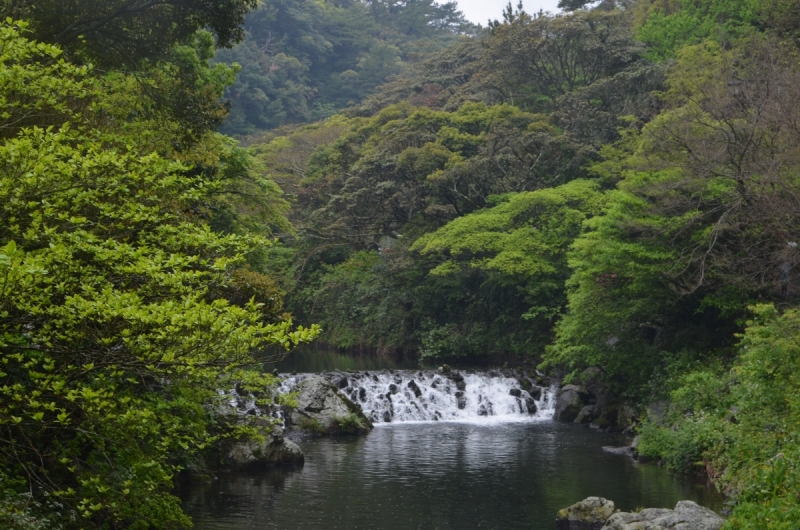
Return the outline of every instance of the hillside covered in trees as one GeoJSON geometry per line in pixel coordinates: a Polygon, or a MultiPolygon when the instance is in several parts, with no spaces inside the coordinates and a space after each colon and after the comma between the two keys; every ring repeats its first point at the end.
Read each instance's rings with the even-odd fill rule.
{"type": "Polygon", "coordinates": [[[245,18],[243,41],[229,50],[220,50],[214,61],[239,64],[242,68],[233,84],[224,93],[231,105],[230,115],[222,130],[228,134],[245,135],[290,124],[306,123],[327,117],[359,101],[371,93],[389,77],[404,71],[415,58],[441,50],[456,41],[460,35],[475,35],[480,29],[465,20],[454,2],[437,3],[432,0],[339,0],[335,1],[299,0],[271,0],[245,18]]]}
{"type": "Polygon", "coordinates": [[[571,376],[595,365],[620,398],[640,407],[659,400],[672,401],[667,413],[644,421],[641,450],[681,471],[703,470],[740,501],[729,524],[736,528],[794,528],[800,516],[795,492],[800,482],[796,388],[798,374],[797,314],[799,132],[800,12],[794,2],[774,0],[564,3],[564,15],[529,14],[509,6],[502,21],[404,69],[367,98],[325,121],[251,139],[253,152],[292,203],[289,216],[297,232],[272,249],[274,274],[287,293],[287,306],[301,322],[321,324],[324,341],[337,346],[433,361],[490,362],[530,358],[542,368],[571,376]]]}
{"type": "Polygon", "coordinates": [[[332,346],[435,362],[494,363],[526,361],[567,380],[594,366],[617,398],[642,412],[640,452],[683,472],[706,472],[735,502],[727,528],[796,529],[800,523],[800,282],[800,9],[794,0],[562,0],[563,14],[529,13],[509,5],[502,19],[482,29],[466,22],[455,4],[421,0],[216,0],[200,3],[181,0],[16,0],[3,4],[0,43],[0,526],[11,528],[182,528],[190,524],[172,490],[175,476],[221,440],[254,435],[247,425],[228,425],[210,413],[225,387],[258,388],[264,401],[274,401],[275,378],[261,367],[316,338],[332,346]]]}

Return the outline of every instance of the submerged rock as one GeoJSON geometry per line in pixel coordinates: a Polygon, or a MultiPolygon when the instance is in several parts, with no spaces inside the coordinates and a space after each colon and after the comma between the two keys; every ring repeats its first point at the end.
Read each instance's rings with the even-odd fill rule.
{"type": "Polygon", "coordinates": [[[374,427],[369,419],[364,415],[361,409],[340,392],[336,386],[330,383],[320,376],[312,375],[300,382],[293,390],[298,392],[297,400],[298,406],[289,410],[286,418],[287,426],[297,427],[316,434],[364,434],[374,427]]]}
{"type": "Polygon", "coordinates": [[[614,502],[600,497],[590,497],[559,511],[556,518],[556,530],[601,530],[609,519],[616,511],[614,502]]]}

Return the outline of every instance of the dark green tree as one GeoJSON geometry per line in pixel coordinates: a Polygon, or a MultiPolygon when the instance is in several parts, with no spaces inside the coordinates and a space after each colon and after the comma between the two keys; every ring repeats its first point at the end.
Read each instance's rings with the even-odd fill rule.
{"type": "Polygon", "coordinates": [[[247,13],[257,6],[256,0],[213,0],[201,2],[190,0],[54,0],[9,0],[0,6],[0,16],[29,20],[32,38],[61,46],[71,57],[82,58],[104,67],[137,67],[140,60],[152,60],[162,58],[177,44],[186,42],[200,29],[208,28],[214,33],[218,46],[227,47],[239,41],[243,35],[242,24],[247,13]]]}

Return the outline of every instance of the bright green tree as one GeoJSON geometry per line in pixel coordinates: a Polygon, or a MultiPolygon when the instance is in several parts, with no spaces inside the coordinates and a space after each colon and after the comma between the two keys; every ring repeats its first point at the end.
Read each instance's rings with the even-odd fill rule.
{"type": "MultiPolygon", "coordinates": [[[[221,235],[210,230],[202,212],[225,187],[225,180],[144,149],[152,139],[126,136],[123,129],[99,128],[90,104],[103,101],[102,83],[88,76],[89,71],[66,63],[56,48],[24,39],[23,24],[3,24],[0,28],[0,101],[3,105],[2,128],[7,134],[0,148],[0,442],[1,522],[29,528],[31,508],[39,506],[43,526],[129,528],[173,527],[188,524],[177,499],[169,494],[174,475],[186,458],[229,432],[215,426],[212,412],[220,389],[253,377],[254,353],[270,347],[284,349],[314,338],[317,329],[292,328],[291,320],[275,320],[273,309],[250,298],[234,304],[237,278],[248,254],[269,242],[247,235],[221,235]],[[43,128],[21,124],[54,121],[54,113],[68,117],[73,123],[43,128]],[[31,505],[15,495],[27,491],[31,505]]],[[[268,385],[271,378],[262,376],[259,384],[268,385]]]]}

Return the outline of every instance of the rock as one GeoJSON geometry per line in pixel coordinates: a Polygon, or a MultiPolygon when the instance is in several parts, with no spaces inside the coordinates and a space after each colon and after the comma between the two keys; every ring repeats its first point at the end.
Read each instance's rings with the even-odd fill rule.
{"type": "MultiPolygon", "coordinates": [[[[617,512],[612,501],[596,497],[590,497],[558,512],[556,523],[556,530],[719,530],[725,523],[723,518],[711,510],[700,506],[691,501],[679,501],[674,510],[659,508],[645,509],[637,513],[617,512]]],[[[603,448],[616,451],[624,448],[603,448]]]]}
{"type": "Polygon", "coordinates": [[[532,398],[537,401],[541,399],[543,391],[541,387],[537,386],[532,386],[528,391],[532,398]]]}
{"type": "Polygon", "coordinates": [[[581,382],[588,387],[590,385],[594,383],[602,380],[602,370],[598,367],[594,366],[585,369],[581,374],[580,377],[581,382]]]}
{"type": "Polygon", "coordinates": [[[538,409],[535,400],[531,397],[529,396],[525,398],[525,401],[528,413],[532,415],[537,413],[538,409]]]}
{"type": "Polygon", "coordinates": [[[447,364],[445,364],[440,367],[439,367],[438,371],[441,373],[450,373],[451,371],[451,367],[447,364]]]}
{"type": "Polygon", "coordinates": [[[460,391],[464,391],[466,387],[466,380],[465,382],[462,378],[461,380],[456,382],[456,388],[460,391]]]}
{"type": "Polygon", "coordinates": [[[603,377],[603,373],[601,369],[597,367],[590,367],[583,371],[579,378],[583,386],[589,394],[591,399],[602,408],[605,408],[609,393],[603,377]]]}
{"type": "Polygon", "coordinates": [[[585,405],[578,390],[574,385],[567,385],[558,394],[555,407],[554,418],[556,421],[568,423],[574,421],[585,405]]]}
{"type": "Polygon", "coordinates": [[[631,406],[627,405],[623,405],[619,407],[617,415],[617,425],[624,429],[632,426],[637,417],[636,412],[631,406]]]}
{"type": "Polygon", "coordinates": [[[346,376],[337,380],[335,384],[339,389],[343,389],[347,387],[349,383],[347,378],[346,376]]]}
{"type": "Polygon", "coordinates": [[[655,508],[645,509],[637,513],[620,512],[611,516],[601,530],[719,530],[725,522],[723,518],[714,512],[691,501],[679,501],[674,510],[655,508]]]}
{"type": "Polygon", "coordinates": [[[582,407],[574,420],[573,419],[574,423],[584,424],[591,423],[598,418],[599,414],[599,407],[596,405],[587,405],[582,407]]]}
{"type": "Polygon", "coordinates": [[[414,380],[410,380],[408,384],[408,388],[412,390],[416,398],[420,398],[422,395],[422,391],[414,380]]]}
{"type": "Polygon", "coordinates": [[[602,450],[609,453],[616,454],[631,456],[632,457],[634,453],[633,449],[629,446],[622,446],[618,447],[610,446],[602,446],[602,450]]]}
{"type": "Polygon", "coordinates": [[[509,392],[510,395],[516,397],[521,397],[522,393],[521,389],[516,388],[512,388],[509,392]]]}
{"type": "Polygon", "coordinates": [[[550,386],[550,382],[546,376],[537,370],[534,370],[530,372],[529,376],[534,383],[538,386],[542,387],[546,387],[550,386]]]}
{"type": "Polygon", "coordinates": [[[288,424],[318,434],[333,434],[342,433],[363,434],[373,428],[372,424],[359,407],[342,394],[336,387],[319,376],[312,375],[300,382],[294,389],[298,394],[297,399],[298,406],[290,409],[286,419],[288,424]]]}
{"type": "Polygon", "coordinates": [[[298,445],[289,440],[285,439],[282,427],[275,425],[270,428],[266,427],[262,428],[263,441],[249,440],[238,441],[231,445],[226,456],[231,465],[236,468],[263,467],[291,464],[298,465],[304,463],[304,456],[298,445]]]}
{"type": "Polygon", "coordinates": [[[664,400],[651,403],[646,410],[648,419],[656,425],[660,426],[664,426],[665,424],[667,413],[669,409],[669,401],[664,400]]]}
{"type": "Polygon", "coordinates": [[[556,530],[601,530],[609,519],[615,512],[615,507],[614,502],[600,497],[590,497],[559,511],[556,518],[556,530]]]}

